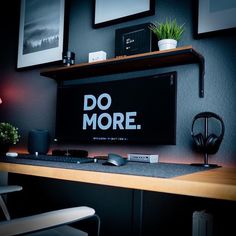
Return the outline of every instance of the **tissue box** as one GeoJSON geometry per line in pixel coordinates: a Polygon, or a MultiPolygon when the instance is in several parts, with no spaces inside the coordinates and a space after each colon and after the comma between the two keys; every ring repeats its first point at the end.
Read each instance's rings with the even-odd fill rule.
{"type": "Polygon", "coordinates": [[[106,60],[106,52],[102,51],[96,51],[98,52],[93,52],[89,53],[89,60],[87,61],[91,62],[94,62],[104,60],[106,60]]]}

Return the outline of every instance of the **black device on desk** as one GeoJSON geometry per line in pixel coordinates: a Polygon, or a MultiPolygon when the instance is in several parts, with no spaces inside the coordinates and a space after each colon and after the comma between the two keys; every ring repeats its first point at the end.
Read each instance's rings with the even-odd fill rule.
{"type": "Polygon", "coordinates": [[[84,157],[65,156],[64,156],[46,155],[20,155],[16,158],[19,159],[26,159],[30,160],[47,161],[60,162],[69,163],[77,163],[75,164],[90,163],[95,162],[95,160],[94,158],[84,157]]]}
{"type": "Polygon", "coordinates": [[[83,157],[88,157],[88,152],[87,150],[73,149],[53,149],[52,151],[52,155],[55,156],[68,156],[83,157]]]}

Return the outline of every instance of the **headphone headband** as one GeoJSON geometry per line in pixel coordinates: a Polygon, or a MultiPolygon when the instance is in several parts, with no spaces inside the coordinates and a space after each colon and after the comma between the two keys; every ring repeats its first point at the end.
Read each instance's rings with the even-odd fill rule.
{"type": "Polygon", "coordinates": [[[195,121],[200,118],[211,118],[211,117],[216,119],[220,121],[221,125],[221,133],[219,137],[221,139],[223,139],[224,134],[225,130],[225,128],[223,120],[220,116],[212,112],[202,112],[198,114],[194,117],[192,124],[191,133],[193,136],[193,129],[195,121]]]}

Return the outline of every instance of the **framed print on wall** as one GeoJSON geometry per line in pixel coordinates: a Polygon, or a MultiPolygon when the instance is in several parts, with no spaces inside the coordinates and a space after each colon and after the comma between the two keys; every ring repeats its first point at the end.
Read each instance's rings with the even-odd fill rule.
{"type": "Polygon", "coordinates": [[[236,1],[234,0],[198,0],[198,34],[202,34],[212,32],[228,29],[235,28],[236,26],[236,1]]]}
{"type": "Polygon", "coordinates": [[[21,68],[43,64],[62,60],[62,56],[64,40],[64,32],[65,10],[65,0],[21,0],[20,20],[18,49],[17,68],[21,68]]]}
{"type": "Polygon", "coordinates": [[[118,0],[120,1],[114,0],[94,0],[94,12],[93,27],[95,28],[102,27],[122,22],[133,19],[150,15],[153,15],[155,12],[155,0],[118,0]]]}

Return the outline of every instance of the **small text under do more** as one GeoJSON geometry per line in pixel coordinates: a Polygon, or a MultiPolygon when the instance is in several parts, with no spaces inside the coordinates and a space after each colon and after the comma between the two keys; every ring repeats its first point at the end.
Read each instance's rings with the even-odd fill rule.
{"type": "MultiPolygon", "coordinates": [[[[141,129],[141,125],[136,125],[135,123],[135,119],[137,115],[137,111],[133,111],[131,112],[124,112],[126,113],[119,112],[115,112],[111,114],[104,112],[97,114],[99,113],[94,113],[90,114],[86,113],[83,114],[83,130],[87,130],[88,127],[90,127],[94,130],[100,129],[101,130],[106,130],[110,129],[115,130],[139,130],[141,129]]],[[[112,100],[111,96],[107,93],[101,93],[97,99],[94,95],[90,94],[84,95],[84,104],[83,108],[84,112],[88,111],[92,111],[96,106],[102,111],[106,111],[110,108],[112,104],[112,100]]]]}

